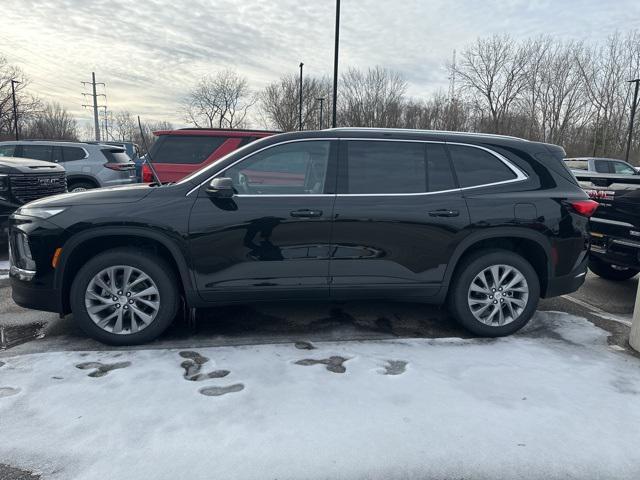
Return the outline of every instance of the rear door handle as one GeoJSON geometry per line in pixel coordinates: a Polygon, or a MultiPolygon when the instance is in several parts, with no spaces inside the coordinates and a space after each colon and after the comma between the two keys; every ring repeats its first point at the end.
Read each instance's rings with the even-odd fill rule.
{"type": "Polygon", "coordinates": [[[428,211],[429,215],[433,217],[455,217],[459,216],[459,211],[455,210],[443,209],[437,209],[439,210],[428,211]]]}
{"type": "Polygon", "coordinates": [[[301,218],[318,217],[322,216],[323,212],[322,210],[306,209],[301,209],[299,210],[295,210],[290,212],[290,216],[292,217],[301,218]]]}

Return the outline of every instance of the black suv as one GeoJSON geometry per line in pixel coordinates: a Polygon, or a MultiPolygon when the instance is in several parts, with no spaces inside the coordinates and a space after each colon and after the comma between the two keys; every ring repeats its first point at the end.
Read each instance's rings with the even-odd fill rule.
{"type": "Polygon", "coordinates": [[[30,203],[13,215],[10,235],[13,299],[21,306],[73,315],[77,322],[89,335],[110,344],[131,344],[149,341],[165,330],[177,314],[183,297],[188,308],[253,301],[383,299],[449,304],[452,314],[473,333],[486,336],[507,335],[524,326],[537,308],[538,299],[575,291],[584,281],[589,248],[588,219],[597,206],[580,187],[563,162],[564,151],[560,147],[508,137],[457,133],[377,129],[335,129],[275,135],[249,144],[175,184],[120,187],[83,192],[30,203]]]}

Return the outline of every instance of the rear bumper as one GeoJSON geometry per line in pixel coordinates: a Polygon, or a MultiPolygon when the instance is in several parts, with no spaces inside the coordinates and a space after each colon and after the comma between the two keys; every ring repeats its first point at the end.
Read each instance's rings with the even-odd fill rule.
{"type": "Polygon", "coordinates": [[[60,295],[57,290],[44,287],[36,283],[21,281],[16,278],[10,277],[10,283],[12,290],[12,297],[15,303],[22,307],[38,310],[59,313],[62,311],[60,303],[60,295]]]}
{"type": "Polygon", "coordinates": [[[554,297],[574,292],[580,288],[584,282],[586,277],[588,261],[588,258],[585,258],[578,267],[575,268],[570,274],[562,276],[549,278],[547,282],[547,286],[546,290],[542,296],[544,298],[554,297]]]}

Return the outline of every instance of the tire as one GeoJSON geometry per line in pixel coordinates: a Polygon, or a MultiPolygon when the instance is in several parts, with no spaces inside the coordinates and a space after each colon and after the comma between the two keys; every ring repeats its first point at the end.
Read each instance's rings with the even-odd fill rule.
{"type": "Polygon", "coordinates": [[[88,190],[97,188],[96,185],[90,182],[86,181],[73,181],[75,182],[71,182],[67,189],[69,193],[70,192],[75,192],[88,190]]]}
{"type": "Polygon", "coordinates": [[[128,248],[118,248],[101,253],[90,260],[80,269],[73,281],[70,293],[70,303],[74,319],[81,329],[94,339],[110,345],[134,345],[148,342],[158,337],[171,324],[177,313],[179,304],[179,296],[175,272],[164,260],[143,250],[128,248]],[[111,273],[115,272],[115,286],[122,290],[113,289],[113,296],[100,286],[111,287],[111,273]],[[131,297],[127,297],[128,288],[123,288],[125,275],[129,271],[131,297]],[[117,323],[119,316],[118,311],[122,313],[119,333],[117,323]],[[102,322],[108,321],[104,327],[98,326],[98,319],[102,322]],[[115,312],[115,317],[110,320],[106,319],[115,312]],[[144,295],[139,295],[145,292],[158,292],[144,295]],[[89,308],[94,310],[90,315],[89,308]]]}
{"type": "Polygon", "coordinates": [[[459,323],[474,334],[485,337],[498,337],[512,334],[526,325],[536,310],[540,295],[540,285],[538,275],[530,263],[522,257],[510,251],[493,249],[479,251],[462,260],[461,264],[456,268],[448,299],[450,312],[459,323]],[[510,272],[501,285],[504,290],[493,293],[493,286],[491,270],[485,270],[493,266],[499,266],[498,277],[510,272]],[[476,291],[483,281],[476,278],[485,271],[489,289],[481,288],[489,294],[476,291]],[[494,310],[498,311],[489,319],[485,318],[486,323],[477,318],[472,310],[471,303],[479,316],[490,315],[494,310]],[[515,273],[520,273],[525,281],[518,281],[510,290],[506,289],[512,280],[518,278],[515,273]],[[494,307],[496,300],[501,307],[494,307]],[[475,287],[472,292],[472,281],[475,287]],[[499,318],[501,310],[503,317],[499,318]]]}
{"type": "Polygon", "coordinates": [[[632,278],[639,273],[639,270],[627,267],[618,266],[613,264],[610,264],[596,258],[590,258],[588,266],[591,271],[602,278],[613,281],[624,281],[632,278]]]}

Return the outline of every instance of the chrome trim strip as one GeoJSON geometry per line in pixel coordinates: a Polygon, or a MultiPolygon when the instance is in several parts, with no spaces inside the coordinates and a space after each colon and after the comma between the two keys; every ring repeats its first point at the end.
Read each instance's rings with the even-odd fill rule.
{"type": "Polygon", "coordinates": [[[591,217],[591,221],[608,224],[627,227],[631,228],[635,228],[634,225],[626,222],[619,221],[606,219],[598,217],[591,217]]]}
{"type": "MultiPolygon", "coordinates": [[[[258,153],[271,148],[285,144],[306,141],[333,141],[337,140],[354,141],[369,141],[423,143],[428,143],[461,146],[475,148],[486,151],[498,159],[510,169],[516,176],[516,178],[502,181],[468,187],[430,192],[400,193],[358,194],[335,194],[337,196],[354,196],[367,197],[390,196],[417,196],[430,195],[475,189],[518,182],[528,179],[528,177],[521,169],[514,165],[504,156],[488,148],[482,146],[458,142],[451,142],[430,140],[400,139],[368,138],[310,138],[306,139],[298,139],[285,141],[270,145],[249,154],[243,157],[216,173],[187,192],[186,196],[188,196],[204,184],[211,180],[242,161],[258,153]]],[[[299,194],[289,194],[277,195],[273,194],[261,195],[238,194],[237,197],[295,197],[324,196],[334,196],[334,194],[318,194],[313,195],[299,194]]]]}
{"type": "Polygon", "coordinates": [[[631,247],[640,249],[640,243],[623,240],[614,239],[612,242],[613,244],[617,244],[631,247]]]}
{"type": "Polygon", "coordinates": [[[9,272],[10,276],[17,278],[22,281],[31,281],[34,277],[37,271],[28,270],[19,268],[11,264],[9,272]]]}

